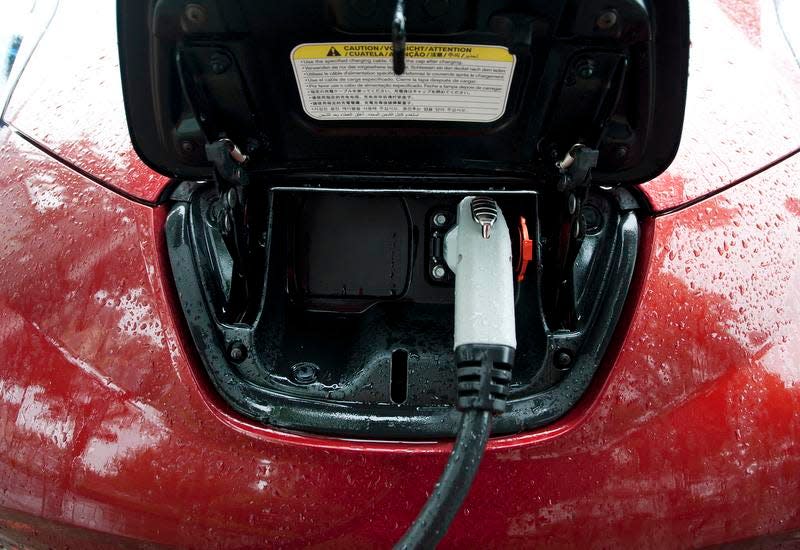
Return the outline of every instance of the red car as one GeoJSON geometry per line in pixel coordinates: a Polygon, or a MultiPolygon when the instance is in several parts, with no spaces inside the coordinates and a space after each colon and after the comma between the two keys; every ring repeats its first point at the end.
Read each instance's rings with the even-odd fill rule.
{"type": "Polygon", "coordinates": [[[498,547],[681,548],[736,543],[748,547],[791,546],[800,540],[800,52],[796,4],[785,0],[540,0],[310,1],[126,0],[98,3],[65,0],[0,7],[0,212],[0,547],[389,547],[498,547]],[[458,433],[458,442],[439,485],[434,488],[458,433]]]}

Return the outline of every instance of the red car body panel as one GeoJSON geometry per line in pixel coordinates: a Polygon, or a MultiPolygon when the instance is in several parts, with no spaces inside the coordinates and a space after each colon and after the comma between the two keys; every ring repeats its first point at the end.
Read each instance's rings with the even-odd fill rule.
{"type": "MultiPolygon", "coordinates": [[[[2,140],[0,203],[5,214],[0,257],[5,272],[27,275],[0,279],[0,432],[5,443],[0,458],[2,529],[21,539],[104,544],[106,534],[170,545],[249,547],[264,545],[388,546],[400,536],[426,498],[445,461],[449,445],[346,441],[279,432],[241,420],[222,405],[198,368],[173,295],[162,232],[166,207],[153,208],[133,202],[68,169],[6,128],[2,140]],[[10,159],[23,158],[30,169],[19,170],[10,159]],[[90,531],[61,529],[60,523],[90,531]]],[[[704,202],[647,223],[645,248],[651,251],[632,291],[625,321],[589,393],[570,414],[545,430],[492,440],[476,483],[443,545],[585,547],[634,546],[685,547],[800,530],[800,272],[800,192],[795,184],[800,158],[796,157],[704,202]]]]}
{"type": "Polygon", "coordinates": [[[170,180],[146,166],[133,149],[128,129],[123,100],[116,35],[115,2],[61,2],[48,28],[30,59],[15,89],[3,118],[26,136],[73,166],[115,188],[144,201],[155,202],[170,180]],[[91,29],[85,29],[86,21],[93,21],[91,29]]]}
{"type": "Polygon", "coordinates": [[[715,2],[698,1],[691,3],[691,40],[690,69],[685,120],[681,144],[676,158],[664,173],[641,187],[655,211],[666,211],[748,177],[800,149],[800,69],[779,26],[773,2],[754,0],[719,0],[715,2]]]}
{"type": "MultiPolygon", "coordinates": [[[[72,49],[53,37],[84,9],[107,9],[65,1],[20,82],[0,134],[0,306],[0,537],[24,543],[76,547],[175,545],[198,547],[326,546],[335,547],[389,546],[400,537],[426,499],[446,460],[450,443],[359,442],[274,431],[238,417],[221,401],[202,372],[174,294],[163,234],[167,206],[153,206],[168,180],[147,168],[132,151],[125,126],[113,38],[82,41],[72,49]],[[48,62],[61,66],[61,78],[45,78],[48,62]],[[67,73],[86,78],[79,86],[67,73]]],[[[725,3],[695,2],[694,50],[714,48],[713,35],[728,45],[692,72],[686,132],[678,157],[666,174],[642,186],[655,211],[670,210],[736,181],[739,185],[685,208],[646,220],[640,264],[623,321],[590,390],[564,419],[531,433],[493,439],[467,502],[444,540],[443,547],[687,547],[763,537],[774,543],[800,533],[800,226],[799,155],[786,157],[800,145],[797,96],[785,80],[765,78],[764,43],[753,39],[753,28],[730,23],[725,3]],[[760,78],[743,92],[770,106],[743,124],[741,97],[716,86],[742,84],[742,72],[759,69],[760,78]]]]}

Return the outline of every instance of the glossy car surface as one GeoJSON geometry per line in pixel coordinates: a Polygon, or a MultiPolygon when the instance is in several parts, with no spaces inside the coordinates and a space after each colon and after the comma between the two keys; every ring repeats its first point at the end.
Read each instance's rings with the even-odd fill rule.
{"type": "MultiPolygon", "coordinates": [[[[136,547],[389,546],[399,538],[425,500],[446,459],[451,444],[350,441],[274,431],[237,417],[218,397],[203,374],[178,309],[162,235],[167,207],[158,200],[170,181],[147,168],[130,148],[119,86],[112,8],[63,1],[13,93],[0,130],[0,411],[0,540],[47,547],[136,547]],[[81,38],[78,25],[89,10],[110,22],[101,32],[81,38]]],[[[589,392],[565,418],[532,433],[492,439],[469,498],[444,541],[444,547],[687,547],[743,541],[765,546],[795,540],[800,532],[800,190],[800,71],[779,31],[773,3],[718,1],[693,3],[692,67],[684,135],[679,155],[667,172],[640,187],[654,214],[643,219],[645,245],[621,325],[589,392]]]]}

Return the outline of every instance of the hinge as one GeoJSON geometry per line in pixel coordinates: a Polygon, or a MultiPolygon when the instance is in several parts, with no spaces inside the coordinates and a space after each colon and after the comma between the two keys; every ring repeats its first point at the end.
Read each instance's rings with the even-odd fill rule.
{"type": "Polygon", "coordinates": [[[246,309],[249,292],[248,283],[249,232],[246,216],[246,188],[249,183],[249,176],[243,165],[249,160],[231,140],[223,138],[205,146],[206,155],[214,168],[214,178],[217,188],[221,207],[218,222],[220,232],[233,261],[230,297],[222,309],[225,314],[231,316],[231,320],[237,321],[246,309]]]}
{"type": "Polygon", "coordinates": [[[585,236],[585,224],[582,214],[582,205],[586,199],[591,181],[591,171],[597,164],[599,151],[579,143],[572,146],[562,159],[555,164],[559,172],[557,188],[562,197],[559,212],[559,221],[560,225],[557,258],[558,285],[553,296],[553,308],[558,326],[553,328],[575,330],[577,323],[576,304],[573,278],[575,262],[585,236]]]}

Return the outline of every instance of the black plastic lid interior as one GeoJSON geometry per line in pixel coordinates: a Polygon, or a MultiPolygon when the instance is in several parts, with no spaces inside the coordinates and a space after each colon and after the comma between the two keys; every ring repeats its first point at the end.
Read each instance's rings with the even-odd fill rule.
{"type": "Polygon", "coordinates": [[[671,163],[680,141],[686,93],[689,48],[687,0],[459,0],[406,3],[406,72],[398,78],[392,73],[390,40],[395,3],[391,0],[294,0],[290,2],[264,2],[260,0],[156,0],[118,0],[119,43],[126,110],[133,143],[143,160],[160,173],[181,178],[206,178],[212,172],[204,154],[204,143],[226,137],[250,154],[250,173],[339,176],[364,173],[388,186],[400,175],[541,178],[552,172],[554,160],[578,142],[601,151],[593,181],[610,185],[639,183],[655,177],[671,163]]]}

